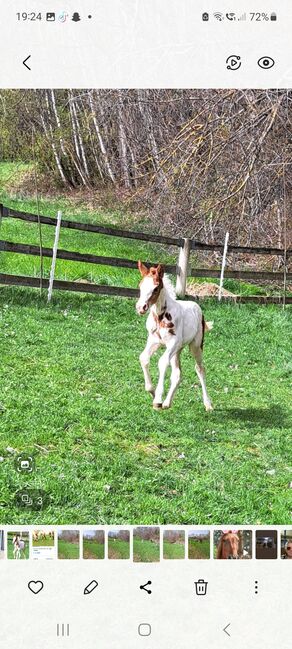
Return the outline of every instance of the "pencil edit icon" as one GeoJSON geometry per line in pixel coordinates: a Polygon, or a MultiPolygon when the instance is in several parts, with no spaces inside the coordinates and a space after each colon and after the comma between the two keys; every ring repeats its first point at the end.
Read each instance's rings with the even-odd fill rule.
{"type": "Polygon", "coordinates": [[[98,582],[96,580],[92,580],[84,589],[84,595],[88,595],[92,593],[98,586],[98,582]]]}

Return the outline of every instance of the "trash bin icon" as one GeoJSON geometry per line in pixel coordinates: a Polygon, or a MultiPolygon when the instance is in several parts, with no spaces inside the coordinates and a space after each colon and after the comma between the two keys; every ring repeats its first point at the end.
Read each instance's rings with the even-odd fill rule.
{"type": "Polygon", "coordinates": [[[193,582],[195,583],[196,595],[205,595],[207,594],[207,590],[208,582],[207,582],[202,579],[197,580],[199,581],[193,582]]]}

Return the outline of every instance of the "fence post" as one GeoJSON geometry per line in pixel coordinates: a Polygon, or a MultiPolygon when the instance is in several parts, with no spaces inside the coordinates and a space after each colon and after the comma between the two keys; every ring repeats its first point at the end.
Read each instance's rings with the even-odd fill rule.
{"type": "Polygon", "coordinates": [[[58,211],[56,228],[55,233],[55,239],[53,249],[52,261],[50,275],[48,293],[48,300],[46,301],[50,302],[51,300],[52,295],[55,270],[57,254],[59,238],[60,228],[61,224],[62,212],[58,211]]]}
{"type": "Polygon", "coordinates": [[[0,204],[0,227],[1,225],[3,216],[4,208],[3,210],[3,205],[1,202],[0,204]]]}
{"type": "Polygon", "coordinates": [[[228,248],[229,232],[226,232],[224,247],[223,254],[221,270],[220,281],[218,297],[218,301],[221,301],[224,277],[224,271],[226,263],[227,250],[228,248]]]}
{"type": "Polygon", "coordinates": [[[180,249],[177,267],[176,292],[179,297],[184,297],[186,292],[186,287],[187,279],[189,268],[190,246],[191,242],[189,238],[184,238],[183,245],[180,249]]]}

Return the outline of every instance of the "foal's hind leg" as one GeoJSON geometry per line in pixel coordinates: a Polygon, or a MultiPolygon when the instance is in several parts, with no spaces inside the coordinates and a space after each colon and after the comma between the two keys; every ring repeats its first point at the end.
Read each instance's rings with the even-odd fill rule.
{"type": "Polygon", "coordinates": [[[176,353],[170,360],[171,368],[171,383],[170,388],[166,397],[161,407],[165,409],[170,407],[176,390],[180,382],[181,378],[180,357],[180,353],[176,353]]]}
{"type": "Polygon", "coordinates": [[[152,383],[150,374],[149,369],[149,365],[151,356],[155,353],[161,344],[148,339],[146,346],[140,356],[140,363],[143,371],[145,382],[145,390],[151,394],[154,398],[155,391],[152,383]]]}
{"type": "Polygon", "coordinates": [[[203,396],[203,401],[206,411],[213,410],[212,404],[207,392],[205,376],[205,372],[202,360],[203,353],[201,348],[196,346],[193,341],[189,346],[191,352],[195,359],[196,363],[195,368],[196,368],[196,372],[201,384],[203,396]]]}

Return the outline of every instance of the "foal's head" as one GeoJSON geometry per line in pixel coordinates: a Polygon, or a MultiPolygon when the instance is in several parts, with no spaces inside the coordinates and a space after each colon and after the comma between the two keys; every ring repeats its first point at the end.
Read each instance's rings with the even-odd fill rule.
{"type": "Polygon", "coordinates": [[[235,532],[229,531],[230,532],[223,533],[220,540],[218,547],[217,554],[217,559],[238,559],[239,538],[235,532]]]}
{"type": "Polygon", "coordinates": [[[144,315],[152,305],[156,303],[163,287],[163,281],[164,269],[160,264],[156,267],[152,267],[149,269],[139,260],[138,266],[142,279],[140,283],[140,296],[136,306],[136,310],[140,315],[144,315]]]}

